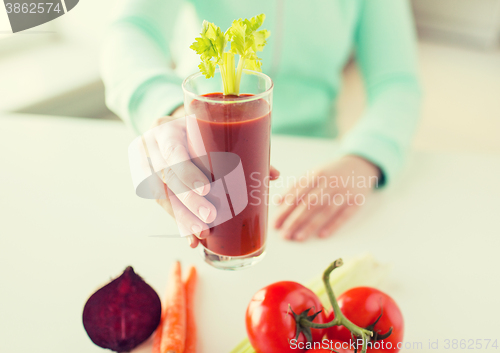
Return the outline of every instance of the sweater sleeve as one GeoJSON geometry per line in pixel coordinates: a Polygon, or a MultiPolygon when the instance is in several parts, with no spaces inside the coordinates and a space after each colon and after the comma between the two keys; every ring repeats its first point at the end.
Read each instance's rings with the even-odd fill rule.
{"type": "Polygon", "coordinates": [[[421,100],[421,90],[418,76],[416,46],[415,36],[410,6],[408,0],[363,0],[355,39],[356,51],[356,59],[363,78],[367,95],[367,107],[360,121],[345,137],[341,145],[341,153],[358,155],[370,161],[379,167],[382,172],[382,177],[379,187],[389,184],[402,167],[418,122],[421,100]]]}
{"type": "Polygon", "coordinates": [[[183,102],[183,94],[181,86],[182,80],[176,76],[172,68],[169,44],[174,28],[175,22],[182,0],[119,0],[117,4],[114,17],[104,39],[101,57],[101,72],[106,91],[106,103],[108,107],[130,125],[138,133],[146,131],[155,119],[170,113],[183,102]]]}

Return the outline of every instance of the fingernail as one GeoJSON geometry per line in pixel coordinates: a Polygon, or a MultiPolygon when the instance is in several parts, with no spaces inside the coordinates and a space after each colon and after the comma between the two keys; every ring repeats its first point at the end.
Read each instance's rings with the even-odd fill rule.
{"type": "Polygon", "coordinates": [[[187,238],[188,238],[189,245],[190,247],[193,243],[192,236],[188,236],[187,238]]]}
{"type": "Polygon", "coordinates": [[[194,234],[199,235],[199,234],[202,230],[201,226],[197,225],[199,224],[194,224],[193,226],[192,224],[191,230],[192,230],[194,234]]]}
{"type": "Polygon", "coordinates": [[[195,181],[193,184],[194,188],[193,190],[198,194],[201,195],[203,194],[205,184],[203,182],[199,181],[195,181]]]}
{"type": "Polygon", "coordinates": [[[210,209],[206,208],[208,207],[201,206],[199,209],[199,214],[204,221],[206,222],[210,214],[210,209]]]}

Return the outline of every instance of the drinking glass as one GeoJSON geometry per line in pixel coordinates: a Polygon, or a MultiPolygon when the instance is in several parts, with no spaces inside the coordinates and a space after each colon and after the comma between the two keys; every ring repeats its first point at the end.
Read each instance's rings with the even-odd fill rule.
{"type": "Polygon", "coordinates": [[[207,79],[200,73],[194,74],[185,79],[182,86],[184,91],[184,102],[187,118],[186,126],[189,151],[192,160],[205,174],[210,181],[210,192],[205,197],[217,208],[217,218],[206,226],[210,233],[207,237],[201,240],[201,253],[205,261],[217,268],[232,270],[244,268],[253,265],[261,260],[265,253],[268,218],[268,187],[270,167],[270,141],[273,83],[269,77],[259,72],[243,69],[239,96],[231,95],[226,96],[221,92],[223,85],[219,70],[216,70],[214,77],[207,79]]]}

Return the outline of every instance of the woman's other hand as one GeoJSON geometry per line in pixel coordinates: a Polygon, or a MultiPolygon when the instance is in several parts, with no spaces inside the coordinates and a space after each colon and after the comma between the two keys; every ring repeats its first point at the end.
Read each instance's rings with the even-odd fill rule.
{"type": "Polygon", "coordinates": [[[301,241],[305,240],[311,236],[317,236],[323,238],[331,235],[343,224],[365,203],[366,199],[377,185],[380,180],[381,174],[379,168],[370,162],[360,157],[352,155],[347,155],[334,162],[319,168],[309,175],[301,177],[282,197],[274,224],[275,228],[280,230],[282,235],[285,239],[301,241]]]}

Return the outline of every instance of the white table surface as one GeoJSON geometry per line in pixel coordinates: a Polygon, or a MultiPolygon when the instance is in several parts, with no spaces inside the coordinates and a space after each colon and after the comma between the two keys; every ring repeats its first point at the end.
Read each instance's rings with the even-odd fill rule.
{"type": "MultiPolygon", "coordinates": [[[[429,340],[438,340],[442,352],[445,339],[500,339],[499,327],[500,209],[500,155],[413,153],[407,170],[396,183],[383,192],[377,193],[355,217],[332,238],[297,244],[279,239],[274,231],[270,231],[267,257],[258,265],[245,271],[227,272],[214,269],[201,261],[197,251],[189,249],[185,239],[149,237],[163,233],[174,224],[156,203],[135,197],[128,169],[127,147],[134,135],[120,122],[35,116],[5,115],[0,117],[0,352],[39,352],[62,353],[104,352],[89,340],[81,322],[82,308],[88,296],[112,277],[119,275],[129,264],[163,296],[171,262],[181,258],[183,265],[196,264],[201,276],[197,307],[200,332],[200,353],[226,353],[245,336],[244,313],[249,299],[261,287],[279,280],[293,280],[303,282],[318,274],[335,258],[350,256],[369,251],[380,261],[392,263],[395,267],[381,288],[395,298],[404,313],[406,327],[405,338],[408,342],[423,342],[423,350],[404,350],[408,352],[426,351],[429,340]],[[300,253],[304,263],[296,262],[300,253]]],[[[328,160],[336,144],[330,141],[272,137],[272,162],[285,175],[299,175],[307,169],[328,160]]]]}

